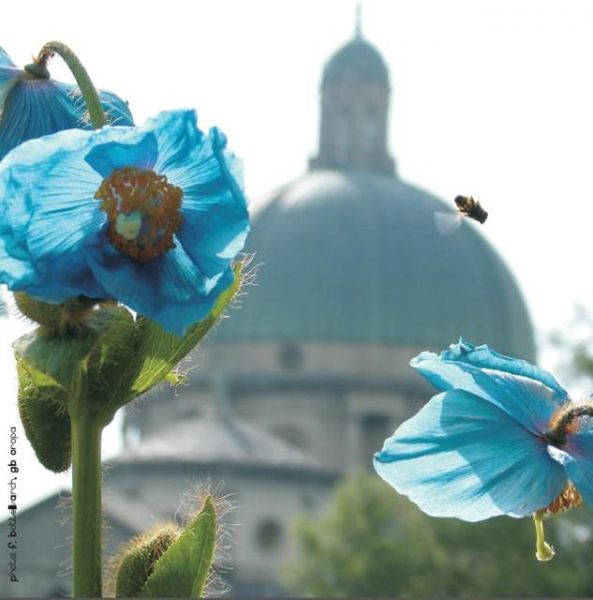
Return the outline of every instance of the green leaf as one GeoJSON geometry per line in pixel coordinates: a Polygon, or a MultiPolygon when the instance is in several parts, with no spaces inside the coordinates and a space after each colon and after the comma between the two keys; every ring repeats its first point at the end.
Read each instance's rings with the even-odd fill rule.
{"type": "Polygon", "coordinates": [[[118,407],[126,403],[129,399],[129,390],[136,377],[140,365],[136,357],[136,347],[137,343],[134,320],[130,312],[122,306],[104,305],[95,314],[89,324],[98,334],[98,341],[88,358],[86,380],[86,392],[89,403],[97,410],[103,411],[109,420],[118,407]]]}
{"type": "Polygon", "coordinates": [[[32,446],[38,459],[44,467],[56,473],[68,469],[71,462],[71,428],[70,419],[66,411],[67,396],[65,390],[50,377],[32,367],[22,358],[17,358],[17,368],[19,383],[18,405],[21,418],[26,435],[32,446]]]}
{"type": "Polygon", "coordinates": [[[98,335],[96,331],[86,328],[75,333],[44,333],[39,328],[34,331],[21,337],[13,343],[13,349],[17,358],[23,358],[30,373],[37,373],[34,379],[35,383],[42,377],[47,378],[65,390],[71,391],[79,384],[81,371],[89,354],[98,340],[98,335]]]}
{"type": "Polygon", "coordinates": [[[17,364],[17,368],[24,371],[23,375],[27,374],[26,385],[29,386],[35,386],[39,388],[56,388],[56,392],[62,397],[65,390],[63,386],[51,376],[35,368],[17,353],[16,356],[17,364]]]}
{"type": "Polygon", "coordinates": [[[216,543],[216,513],[211,498],[207,497],[199,514],[187,527],[177,541],[172,544],[155,564],[152,574],[138,596],[155,597],[198,598],[202,596],[204,586],[213,563],[216,543]]]}
{"type": "Polygon", "coordinates": [[[97,301],[80,296],[69,300],[61,304],[50,304],[35,299],[23,292],[15,292],[13,296],[17,306],[21,313],[36,323],[55,333],[82,329],[93,312],[93,308],[97,301]]]}
{"type": "Polygon", "coordinates": [[[242,263],[234,265],[235,278],[233,283],[218,299],[212,310],[205,319],[193,326],[186,335],[181,338],[166,332],[157,324],[143,317],[139,317],[136,322],[139,339],[138,356],[141,357],[142,363],[132,389],[134,396],[140,395],[165,379],[181,359],[185,357],[198,344],[220,317],[237,292],[240,286],[242,263]]]}

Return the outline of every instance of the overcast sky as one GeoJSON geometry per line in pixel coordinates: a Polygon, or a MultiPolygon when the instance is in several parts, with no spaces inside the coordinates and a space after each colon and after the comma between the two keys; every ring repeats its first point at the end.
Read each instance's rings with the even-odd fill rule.
{"type": "MultiPolygon", "coordinates": [[[[450,201],[458,193],[478,195],[491,215],[482,230],[512,268],[524,293],[540,335],[567,326],[574,302],[592,305],[593,141],[593,3],[588,0],[365,0],[363,4],[362,34],[380,49],[390,69],[393,92],[389,139],[402,178],[450,201]]],[[[114,91],[127,99],[138,123],[164,109],[196,107],[202,126],[218,125],[227,133],[232,147],[244,159],[247,189],[256,207],[259,195],[303,173],[309,156],[316,151],[318,122],[318,91],[322,66],[332,52],[354,35],[354,0],[178,0],[134,2],[102,0],[94,12],[90,2],[28,0],[3,4],[0,43],[18,64],[27,63],[47,40],[56,39],[72,45],[97,85],[114,91]]],[[[17,422],[14,384],[6,338],[18,328],[5,322],[0,357],[4,370],[2,422],[8,426],[17,422]]],[[[33,500],[32,483],[55,486],[55,476],[41,477],[30,461],[22,439],[24,503],[33,500]]],[[[54,78],[71,79],[58,58],[50,66],[54,78]]],[[[109,452],[117,450],[113,434],[106,445],[109,452]]]]}

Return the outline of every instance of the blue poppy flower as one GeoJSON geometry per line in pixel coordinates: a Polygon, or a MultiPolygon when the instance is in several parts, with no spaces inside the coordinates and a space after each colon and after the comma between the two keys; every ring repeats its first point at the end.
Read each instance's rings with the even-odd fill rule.
{"type": "MultiPolygon", "coordinates": [[[[58,82],[42,75],[43,69],[36,75],[29,71],[17,68],[4,50],[0,47],[0,159],[22,142],[67,129],[77,128],[92,129],[86,113],[86,105],[77,86],[58,82]]],[[[111,92],[101,91],[100,96],[108,121],[113,124],[124,125],[132,125],[134,121],[126,103],[111,92]]]]}
{"type": "Polygon", "coordinates": [[[581,498],[593,508],[593,404],[573,402],[551,374],[527,362],[498,354],[484,345],[476,347],[462,340],[439,355],[424,351],[409,363],[442,392],[433,398],[413,417],[401,425],[374,458],[374,466],[378,474],[399,492],[407,496],[429,515],[477,521],[500,515],[522,517],[534,514],[538,517],[580,504],[581,498]]]}
{"type": "Polygon", "coordinates": [[[248,211],[240,182],[240,163],[226,148],[226,138],[216,127],[206,135],[198,129],[194,110],[163,112],[140,127],[107,126],[96,132],[69,130],[24,143],[8,154],[0,164],[0,282],[45,302],[60,303],[79,295],[97,299],[114,297],[137,312],[160,323],[166,329],[178,335],[207,315],[217,298],[233,281],[231,263],[243,246],[249,227],[248,211]]]}

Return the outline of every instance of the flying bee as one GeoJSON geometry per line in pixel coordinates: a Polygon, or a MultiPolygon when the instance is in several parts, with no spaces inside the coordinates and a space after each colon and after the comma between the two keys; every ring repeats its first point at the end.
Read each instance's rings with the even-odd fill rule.
{"type": "Polygon", "coordinates": [[[480,202],[471,196],[464,196],[458,195],[454,200],[454,201],[458,208],[459,212],[468,217],[477,221],[482,224],[486,221],[488,214],[481,205],[480,202]]]}
{"type": "Polygon", "coordinates": [[[450,212],[438,211],[434,213],[434,218],[437,229],[443,236],[451,233],[459,227],[465,217],[475,220],[482,224],[486,221],[488,214],[481,205],[479,201],[472,196],[464,196],[458,195],[454,200],[457,210],[456,212],[450,212]]]}

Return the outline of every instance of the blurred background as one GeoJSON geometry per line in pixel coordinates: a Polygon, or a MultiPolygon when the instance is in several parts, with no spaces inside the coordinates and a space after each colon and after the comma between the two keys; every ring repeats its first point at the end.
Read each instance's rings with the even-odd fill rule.
{"type": "MultiPolygon", "coordinates": [[[[530,520],[495,519],[484,524],[428,519],[369,471],[374,450],[433,394],[407,364],[421,350],[440,351],[461,336],[554,370],[575,395],[589,395],[591,364],[589,350],[591,181],[589,176],[593,133],[593,87],[589,73],[593,46],[593,5],[587,1],[375,0],[166,2],[125,3],[106,0],[93,13],[64,1],[4,6],[0,43],[18,64],[26,64],[48,39],[59,39],[76,50],[97,85],[126,97],[138,123],[164,109],[196,106],[202,127],[220,126],[245,164],[245,183],[252,203],[253,227],[246,252],[253,254],[254,281],[193,359],[183,364],[189,383],[176,389],[160,388],[129,408],[111,427],[105,439],[106,552],[159,520],[181,517],[197,501],[195,487],[208,481],[237,506],[226,518],[230,530],[218,566],[231,596],[591,596],[592,520],[585,509],[555,518],[548,536],[558,551],[553,563],[537,564],[530,520]],[[490,214],[484,226],[466,220],[445,235],[438,229],[435,214],[454,213],[453,197],[460,194],[477,196],[490,214]]],[[[67,509],[56,508],[67,491],[69,475],[57,477],[38,466],[19,429],[19,559],[20,585],[0,581],[1,595],[52,596],[68,593],[67,509]]],[[[9,342],[29,327],[14,317],[2,321],[3,426],[17,426],[16,383],[9,342]]],[[[49,65],[55,79],[72,79],[57,58],[49,65]]]]}

